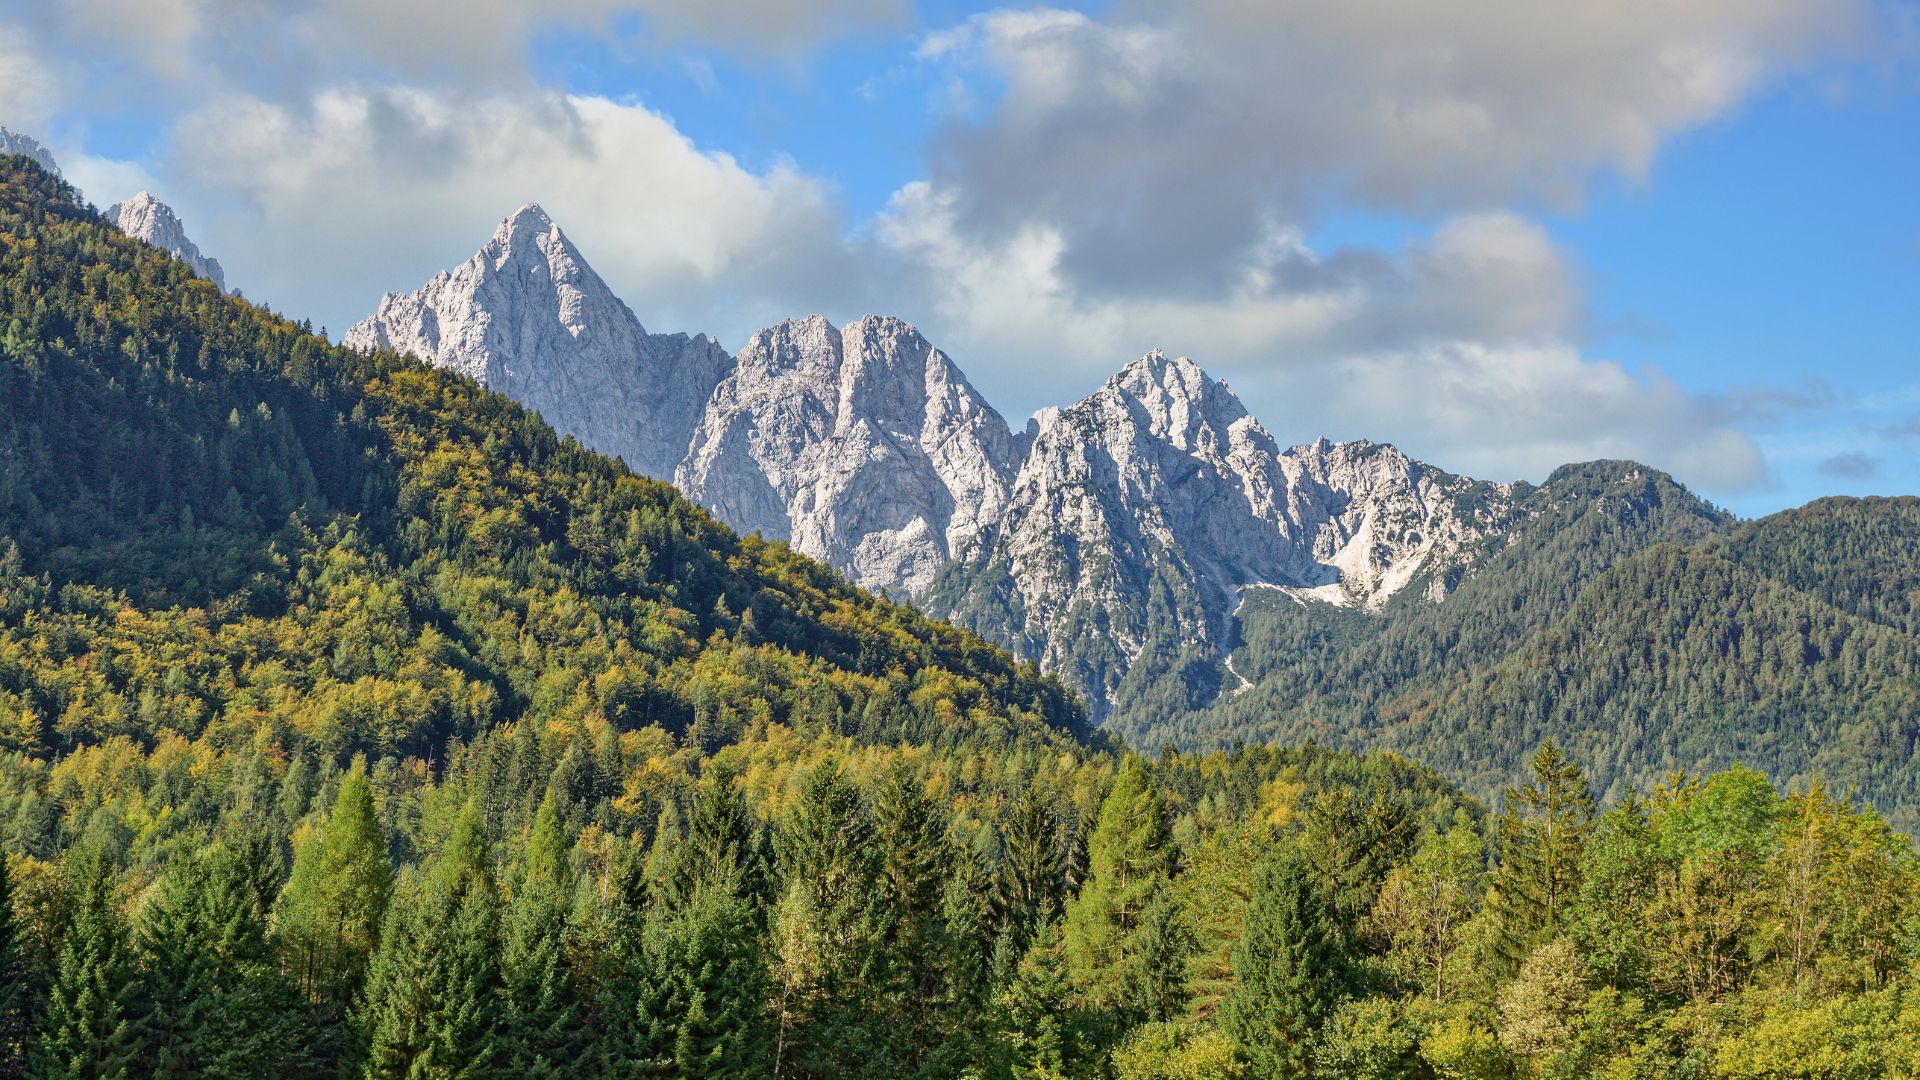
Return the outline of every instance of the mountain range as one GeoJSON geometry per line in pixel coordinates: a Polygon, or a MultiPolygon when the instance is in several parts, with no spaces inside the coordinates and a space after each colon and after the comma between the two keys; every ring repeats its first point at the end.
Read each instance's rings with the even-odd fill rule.
{"type": "Polygon", "coordinates": [[[562,431],[680,488],[736,528],[783,540],[854,580],[970,626],[1075,685],[1102,718],[1126,701],[1126,671],[1166,633],[1205,664],[1219,664],[1243,588],[1267,584],[1327,602],[1376,608],[1411,583],[1436,600],[1467,570],[1468,546],[1495,531],[1512,488],[1448,475],[1381,444],[1320,442],[1283,449],[1229,390],[1188,359],[1147,353],[1082,401],[1036,415],[1016,434],[950,359],[904,320],[869,315],[839,328],[818,314],[759,331],[731,358],[708,338],[649,334],[545,212],[530,203],[509,216],[474,257],[409,294],[391,293],[342,339],[359,350],[391,348],[472,376],[532,407],[562,431]],[[1154,604],[1170,605],[1185,618],[1155,619],[1154,604]]]}
{"type": "MultiPolygon", "coordinates": [[[[1792,784],[1833,779],[1901,822],[1920,820],[1920,724],[1920,500],[1826,500],[1754,522],[1736,521],[1657,470],[1629,461],[1562,467],[1541,483],[1489,483],[1451,474],[1375,442],[1282,444],[1226,387],[1188,359],[1148,352],[1078,403],[1041,411],[1016,433],[943,353],[903,320],[871,315],[840,327],[817,315],[761,330],[735,355],[703,336],[649,333],[548,215],[530,203],[508,218],[474,257],[409,294],[391,294],[343,339],[357,353],[407,353],[514,397],[578,441],[676,486],[738,530],[785,542],[861,584],[975,631],[1068,684],[1109,731],[1135,746],[1211,747],[1251,740],[1401,749],[1491,795],[1543,738],[1576,748],[1607,795],[1660,783],[1669,771],[1751,763],[1792,784]]],[[[142,196],[110,212],[110,222],[219,280],[166,208],[142,196]]]]}

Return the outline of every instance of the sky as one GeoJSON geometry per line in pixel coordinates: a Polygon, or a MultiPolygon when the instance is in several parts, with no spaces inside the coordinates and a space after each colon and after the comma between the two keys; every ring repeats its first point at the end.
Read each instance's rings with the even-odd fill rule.
{"type": "Polygon", "coordinates": [[[989,7],[928,0],[0,0],[0,124],[45,141],[72,180],[101,207],[145,188],[175,207],[195,240],[248,297],[339,334],[378,303],[469,257],[522,202],[540,202],[650,330],[706,332],[731,347],[787,316],[893,314],[917,324],[1018,428],[1035,409],[1073,401],[1151,348],[1189,356],[1230,385],[1283,445],[1324,436],[1389,441],[1442,468],[1483,478],[1540,480],[1561,462],[1627,456],[1661,468],[1738,514],[1761,515],[1824,495],[1920,493],[1920,0],[1131,0],[1083,5],[989,7]]]}

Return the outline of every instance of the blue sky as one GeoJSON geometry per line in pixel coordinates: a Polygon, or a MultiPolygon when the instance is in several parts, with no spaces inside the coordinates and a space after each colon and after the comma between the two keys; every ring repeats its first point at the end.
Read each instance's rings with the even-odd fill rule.
{"type": "Polygon", "coordinates": [[[99,205],[147,187],[179,209],[190,231],[248,295],[339,332],[379,301],[466,257],[519,202],[541,201],[650,329],[704,331],[735,347],[758,326],[817,310],[843,320],[871,310],[907,317],[955,359],[1017,428],[1034,409],[1071,400],[1150,347],[1189,355],[1229,382],[1283,443],[1325,435],[1390,440],[1441,466],[1492,478],[1536,478],[1566,459],[1628,455],[1662,467],[1739,513],[1761,514],[1821,495],[1920,491],[1920,39],[1915,4],[1859,0],[1572,0],[1553,8],[1491,0],[1299,0],[1263,5],[1207,0],[991,8],[898,0],[488,0],[484,3],[304,0],[261,8],[225,0],[0,2],[0,123],[41,137],[99,205]]]}

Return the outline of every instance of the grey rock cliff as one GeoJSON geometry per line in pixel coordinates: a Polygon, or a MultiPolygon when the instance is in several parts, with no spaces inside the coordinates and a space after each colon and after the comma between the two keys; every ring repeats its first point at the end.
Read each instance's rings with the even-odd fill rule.
{"type": "Polygon", "coordinates": [[[951,361],[904,321],[868,316],[840,329],[817,316],[785,322],[756,334],[737,357],[732,373],[716,388],[675,482],[737,528],[790,539],[799,551],[846,570],[856,582],[909,597],[925,587],[951,555],[1003,512],[1015,462],[1014,440],[1005,422],[972,388],[951,361]]]}
{"type": "Polygon", "coordinates": [[[124,202],[114,204],[105,211],[105,217],[123,232],[171,254],[185,262],[200,276],[212,282],[223,292],[227,291],[224,273],[218,261],[204,255],[187,235],[181,221],[171,208],[143,190],[124,202]]]}
{"type": "Polygon", "coordinates": [[[637,472],[670,480],[710,393],[732,363],[724,350],[704,336],[649,334],[625,304],[614,296],[556,224],[537,206],[530,203],[502,222],[490,241],[466,263],[437,275],[416,293],[387,293],[375,314],[348,330],[343,343],[360,349],[391,348],[472,377],[540,412],[555,428],[602,452],[622,457],[637,472]]]}

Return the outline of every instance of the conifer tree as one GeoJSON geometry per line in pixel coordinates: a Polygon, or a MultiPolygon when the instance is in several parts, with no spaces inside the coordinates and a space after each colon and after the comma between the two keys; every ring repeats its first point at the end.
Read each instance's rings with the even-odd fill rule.
{"type": "Polygon", "coordinates": [[[763,865],[757,827],[732,774],[716,768],[701,784],[684,842],[674,846],[663,874],[662,899],[671,906],[684,906],[697,890],[718,888],[757,907],[766,890],[768,869],[763,865]]]}
{"type": "Polygon", "coordinates": [[[1233,968],[1239,984],[1221,1005],[1221,1027],[1253,1066],[1255,1075],[1285,1080],[1309,1076],[1317,1034],[1350,985],[1349,964],[1331,931],[1329,906],[1307,861],[1297,851],[1287,851],[1261,864],[1239,944],[1233,952],[1233,968]]]}
{"type": "Polygon", "coordinates": [[[72,881],[72,906],[31,1061],[33,1075],[44,1080],[113,1080],[134,1075],[140,1042],[135,1020],[138,988],[125,921],[122,917],[116,877],[103,849],[90,843],[68,857],[72,881]]]}
{"type": "Polygon", "coordinates": [[[10,859],[6,852],[0,849],[0,1080],[13,1080],[25,1073],[29,1043],[32,1031],[34,989],[20,943],[13,905],[10,859]]]}
{"type": "Polygon", "coordinates": [[[996,881],[996,902],[1002,929],[1011,929],[1022,950],[1036,927],[1049,921],[1059,913],[1066,871],[1060,845],[1060,825],[1048,800],[1037,784],[1028,783],[1011,809],[1003,830],[1004,862],[996,881]]]}
{"type": "Polygon", "coordinates": [[[143,914],[133,936],[142,980],[140,1036],[142,1071],[154,1077],[189,1077],[204,1074],[214,1054],[221,1007],[216,962],[201,860],[184,855],[177,859],[143,914]]]}
{"type": "Polygon", "coordinates": [[[518,884],[506,911],[505,943],[502,964],[508,1015],[504,1058],[514,1074],[536,1078],[571,1075],[581,1049],[578,1004],[565,956],[570,896],[567,845],[554,794],[550,789],[536,812],[518,884]]]}
{"type": "Polygon", "coordinates": [[[994,997],[990,1018],[996,1062],[1000,1070],[1018,1080],[1046,1080],[1070,1075],[1084,1060],[1088,1047],[1086,1015],[1075,998],[1066,968],[1061,927],[1056,923],[1037,928],[1032,945],[1020,960],[1010,981],[994,997]]]}
{"type": "Polygon", "coordinates": [[[1594,806],[1583,771],[1550,741],[1540,747],[1529,762],[1529,780],[1521,787],[1507,789],[1499,827],[1500,861],[1495,873],[1493,898],[1499,922],[1498,952],[1512,970],[1544,939],[1560,931],[1563,915],[1579,891],[1581,858],[1594,822],[1594,806]]]}
{"type": "Polygon", "coordinates": [[[367,964],[376,947],[393,880],[385,836],[379,822],[363,764],[357,761],[341,780],[329,818],[297,849],[290,879],[281,898],[275,928],[282,945],[283,962],[311,1004],[324,1016],[341,1016],[352,1006],[364,981],[367,964]]]}
{"type": "Polygon", "coordinates": [[[916,1068],[930,1050],[947,1036],[953,1024],[945,1009],[952,1001],[949,962],[955,955],[946,919],[945,899],[952,863],[945,811],[934,804],[910,770],[896,766],[875,794],[872,813],[881,869],[881,921],[877,944],[883,969],[876,981],[879,999],[869,1003],[887,1015],[896,1050],[905,1068],[916,1068]]]}
{"type": "Polygon", "coordinates": [[[447,844],[406,905],[395,904],[368,977],[364,1025],[370,1039],[368,1077],[452,1076],[485,1075],[499,1063],[502,1018],[498,897],[480,810],[470,802],[458,818],[447,844]]]}
{"type": "Polygon", "coordinates": [[[757,923],[747,901],[718,886],[701,888],[679,909],[656,908],[648,920],[644,948],[644,991],[636,1007],[638,1025],[632,1064],[644,1073],[711,1080],[739,1080],[766,1075],[771,1063],[767,1048],[767,969],[757,923]]]}
{"type": "Polygon", "coordinates": [[[1129,1011],[1152,1022],[1172,1021],[1185,1009],[1188,999],[1188,963],[1195,949],[1195,936],[1170,888],[1162,888],[1151,900],[1142,916],[1132,982],[1129,992],[1129,1011]]]}
{"type": "Polygon", "coordinates": [[[783,1075],[889,1075],[887,1020],[865,1006],[882,926],[881,854],[873,838],[872,819],[858,791],[831,760],[815,767],[804,780],[799,799],[779,832],[778,855],[785,886],[774,921],[773,940],[776,956],[776,1069],[783,1075]]]}
{"type": "Polygon", "coordinates": [[[1174,857],[1164,806],[1143,759],[1130,755],[1123,761],[1088,842],[1088,876],[1085,886],[1065,908],[1065,948],[1070,977],[1093,1004],[1130,1010],[1140,1002],[1142,934],[1145,914],[1158,895],[1167,890],[1174,857]]]}

